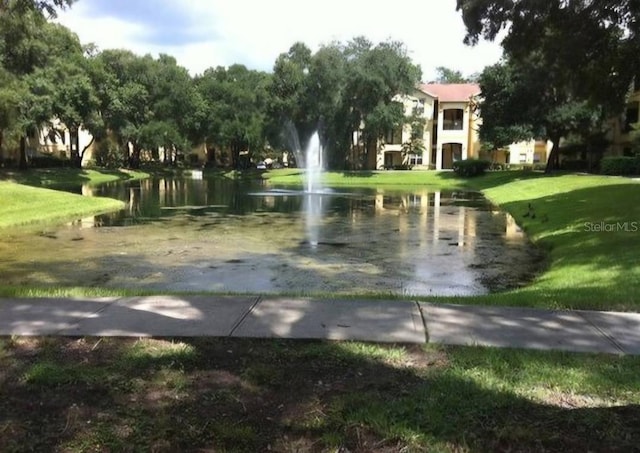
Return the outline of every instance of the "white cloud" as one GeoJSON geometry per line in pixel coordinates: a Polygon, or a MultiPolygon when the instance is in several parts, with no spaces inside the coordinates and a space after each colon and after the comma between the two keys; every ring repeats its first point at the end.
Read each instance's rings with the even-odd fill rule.
{"type": "MultiPolygon", "coordinates": [[[[321,44],[335,40],[346,41],[361,34],[375,43],[391,38],[405,43],[414,61],[422,66],[425,81],[433,77],[435,66],[446,66],[469,74],[481,71],[483,67],[497,61],[502,53],[497,43],[482,43],[475,47],[467,47],[462,42],[465,32],[460,13],[455,10],[455,0],[398,0],[382,3],[359,0],[325,0],[322,4],[295,0],[272,0],[268,2],[257,2],[253,0],[182,0],[181,5],[192,19],[192,25],[200,39],[189,44],[173,45],[159,45],[139,39],[144,31],[144,25],[116,18],[92,17],[90,4],[81,0],[68,11],[61,14],[59,20],[77,33],[83,42],[95,42],[100,48],[125,47],[137,53],[169,53],[193,73],[199,73],[208,67],[241,63],[255,69],[270,70],[277,56],[297,41],[303,41],[315,51],[321,44]]],[[[170,27],[165,33],[172,34],[170,27]]]]}

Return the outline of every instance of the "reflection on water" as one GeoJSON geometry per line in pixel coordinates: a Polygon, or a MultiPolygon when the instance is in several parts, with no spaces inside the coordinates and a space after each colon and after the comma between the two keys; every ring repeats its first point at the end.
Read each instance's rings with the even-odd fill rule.
{"type": "Polygon", "coordinates": [[[49,229],[41,234],[14,234],[0,245],[0,272],[9,284],[83,285],[205,291],[376,293],[433,295],[476,294],[520,285],[539,269],[540,257],[510,217],[490,206],[479,194],[463,192],[400,192],[381,189],[340,191],[330,195],[306,195],[293,191],[273,191],[268,188],[220,179],[210,180],[167,178],[106,185],[94,188],[83,187],[82,194],[89,196],[108,196],[126,201],[127,208],[117,213],[78,220],[69,225],[49,229]]]}

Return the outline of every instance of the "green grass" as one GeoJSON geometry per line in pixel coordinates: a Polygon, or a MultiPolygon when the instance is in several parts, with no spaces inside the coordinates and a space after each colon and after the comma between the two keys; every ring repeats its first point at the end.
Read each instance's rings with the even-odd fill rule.
{"type": "Polygon", "coordinates": [[[97,185],[112,181],[132,179],[142,179],[148,177],[147,173],[124,170],[102,170],[59,168],[55,169],[33,169],[25,171],[0,171],[0,197],[3,201],[0,207],[0,229],[4,228],[67,220],[114,211],[124,207],[124,203],[112,199],[93,197],[87,197],[46,189],[79,186],[84,184],[97,185]]]}
{"type": "Polygon", "coordinates": [[[346,342],[291,341],[219,338],[142,339],[92,338],[0,338],[0,415],[0,450],[5,451],[319,451],[633,451],[640,442],[640,402],[640,357],[456,347],[376,345],[346,342]]]}
{"type": "MultiPolygon", "coordinates": [[[[517,290],[489,296],[457,299],[458,302],[486,304],[581,309],[628,310],[637,311],[640,307],[640,263],[637,258],[640,253],[640,206],[637,201],[640,195],[640,182],[625,178],[596,176],[566,175],[545,177],[540,176],[512,181],[505,184],[484,187],[483,192],[492,201],[511,214],[533,242],[548,252],[548,268],[529,285],[517,290]],[[606,225],[617,231],[596,231],[606,225]]],[[[482,180],[477,180],[481,184],[487,184],[482,180]]]]}
{"type": "MultiPolygon", "coordinates": [[[[636,259],[640,254],[640,205],[636,201],[640,192],[640,182],[625,178],[565,174],[553,176],[532,172],[494,172],[478,178],[462,179],[450,172],[400,171],[325,173],[325,183],[331,186],[380,186],[410,189],[419,186],[446,190],[459,189],[480,190],[493,202],[513,215],[535,244],[546,251],[548,267],[530,284],[519,289],[484,296],[427,298],[436,301],[473,304],[575,309],[593,309],[635,311],[640,310],[640,262],[636,259]],[[614,227],[627,225],[627,230],[597,232],[601,225],[614,227]]],[[[77,197],[50,191],[42,192],[14,184],[0,182],[0,196],[9,202],[0,206],[0,226],[18,225],[37,221],[60,220],[118,208],[112,201],[77,197]],[[106,203],[99,207],[94,203],[106,203]]],[[[96,288],[23,288],[1,287],[0,292],[3,296],[141,295],[149,292],[125,289],[111,290],[96,288]]],[[[301,169],[285,169],[266,172],[262,176],[275,185],[300,185],[301,169]]],[[[52,173],[38,173],[30,179],[60,183],[67,177],[57,170],[52,173]]],[[[86,176],[79,172],[76,177],[98,181],[98,175],[90,171],[86,176]]],[[[398,298],[387,293],[366,295],[377,298],[398,298]]],[[[319,297],[331,297],[331,294],[312,294],[319,297]]],[[[106,173],[99,178],[119,176],[106,173]]],[[[215,177],[227,177],[216,171],[215,177]]]]}
{"type": "MultiPolygon", "coordinates": [[[[346,187],[351,186],[356,187],[379,186],[404,188],[411,187],[422,187],[427,186],[442,190],[453,189],[466,189],[479,190],[519,180],[535,179],[540,177],[541,173],[516,171],[494,172],[488,173],[481,177],[465,179],[459,177],[453,172],[444,172],[413,170],[409,171],[393,171],[386,171],[326,172],[322,174],[322,181],[324,185],[331,187],[346,187]]],[[[262,175],[263,179],[274,185],[303,185],[304,169],[280,169],[267,171],[262,175]]]]}
{"type": "Polygon", "coordinates": [[[124,203],[112,199],[93,197],[88,197],[47,189],[37,188],[9,182],[0,181],[0,197],[3,201],[0,205],[0,229],[40,223],[76,219],[92,215],[113,211],[124,207],[124,203]]]}
{"type": "Polygon", "coordinates": [[[76,186],[87,184],[92,186],[114,181],[123,180],[143,179],[149,177],[148,173],[130,170],[89,169],[56,168],[52,169],[32,169],[24,171],[16,171],[0,170],[0,181],[4,180],[37,187],[46,187],[50,188],[76,186]]]}
{"type": "MultiPolygon", "coordinates": [[[[325,176],[325,183],[338,187],[349,185],[385,185],[385,187],[425,185],[444,190],[457,189],[480,190],[492,202],[511,214],[533,242],[548,253],[548,268],[526,287],[506,292],[476,297],[438,297],[437,301],[470,304],[522,306],[552,308],[636,311],[640,310],[640,262],[637,258],[640,254],[640,206],[637,202],[640,196],[640,182],[626,178],[564,174],[549,176],[533,172],[494,172],[478,178],[462,179],[450,172],[380,171],[361,174],[329,173],[325,176]],[[613,228],[622,227],[619,231],[597,232],[602,224],[613,228]]],[[[268,180],[274,184],[295,184],[300,182],[301,170],[288,169],[268,173],[268,180]]]]}

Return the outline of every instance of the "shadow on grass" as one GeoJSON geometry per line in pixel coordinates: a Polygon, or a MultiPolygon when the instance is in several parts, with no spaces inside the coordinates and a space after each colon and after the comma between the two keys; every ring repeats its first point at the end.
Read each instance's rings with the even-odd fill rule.
{"type": "Polygon", "coordinates": [[[461,178],[454,171],[448,172],[440,172],[439,177],[444,181],[456,181],[463,187],[478,190],[483,190],[521,180],[549,177],[543,173],[539,172],[511,171],[500,171],[486,172],[483,176],[467,178],[461,178]]]}
{"type": "MultiPolygon", "coordinates": [[[[541,403],[519,395],[512,381],[523,368],[562,370],[564,366],[584,374],[588,387],[629,389],[627,369],[638,371],[640,361],[626,357],[503,352],[494,352],[461,348],[441,350],[331,342],[193,338],[144,340],[81,338],[5,339],[1,355],[3,385],[0,389],[0,447],[4,451],[84,450],[109,451],[339,451],[366,452],[435,451],[635,451],[640,443],[640,406],[632,404],[615,407],[581,407],[579,396],[568,390],[556,390],[557,400],[541,403]]],[[[584,406],[594,403],[586,396],[584,406]]]]}
{"type": "MultiPolygon", "coordinates": [[[[86,169],[62,168],[56,168],[54,169],[31,169],[24,171],[12,171],[6,170],[0,171],[0,179],[11,180],[21,184],[38,187],[55,187],[81,185],[89,182],[93,179],[89,174],[86,169]]],[[[112,176],[111,180],[118,180],[125,181],[133,178],[131,174],[124,170],[118,169],[99,169],[100,174],[112,176]]]]}
{"type": "Polygon", "coordinates": [[[362,171],[346,171],[342,172],[342,175],[347,178],[367,178],[371,177],[375,175],[375,172],[371,171],[364,170],[362,171]]]}
{"type": "Polygon", "coordinates": [[[628,184],[617,184],[604,187],[589,187],[537,198],[533,197],[505,203],[500,206],[511,213],[517,222],[529,236],[536,240],[537,245],[548,252],[549,268],[531,285],[514,291],[486,296],[455,299],[456,303],[469,303],[558,308],[570,308],[630,311],[639,311],[640,305],[637,295],[640,290],[640,267],[636,258],[640,253],[640,242],[636,239],[640,231],[640,207],[636,202],[640,186],[628,184]]]}

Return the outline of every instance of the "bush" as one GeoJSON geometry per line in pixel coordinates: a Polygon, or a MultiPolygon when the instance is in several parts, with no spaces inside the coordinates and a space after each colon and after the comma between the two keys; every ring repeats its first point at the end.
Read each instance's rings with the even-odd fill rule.
{"type": "Polygon", "coordinates": [[[121,168],[123,161],[123,155],[117,144],[111,140],[107,139],[99,142],[95,148],[93,156],[93,162],[97,167],[114,168],[121,168]]]}
{"type": "Polygon", "coordinates": [[[382,167],[386,170],[411,170],[412,168],[412,166],[407,164],[401,164],[397,165],[389,165],[382,167]]]}
{"type": "Polygon", "coordinates": [[[561,162],[561,169],[569,171],[587,171],[589,166],[588,161],[581,159],[563,159],[561,162]]]}
{"type": "Polygon", "coordinates": [[[491,166],[491,162],[487,160],[477,159],[468,159],[454,162],[453,167],[454,172],[460,176],[465,177],[471,177],[481,175],[491,166]]]}
{"type": "Polygon", "coordinates": [[[602,174],[609,175],[635,175],[640,174],[640,157],[617,156],[615,157],[604,157],[600,162],[600,170],[602,174]]]}
{"type": "Polygon", "coordinates": [[[70,165],[70,161],[67,159],[62,159],[52,155],[37,155],[29,158],[29,165],[33,168],[53,168],[66,167],[70,165]]]}

